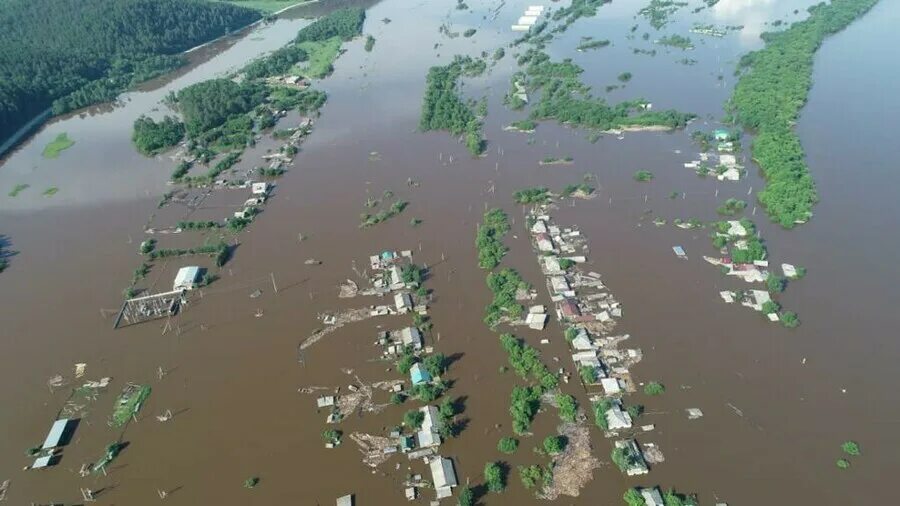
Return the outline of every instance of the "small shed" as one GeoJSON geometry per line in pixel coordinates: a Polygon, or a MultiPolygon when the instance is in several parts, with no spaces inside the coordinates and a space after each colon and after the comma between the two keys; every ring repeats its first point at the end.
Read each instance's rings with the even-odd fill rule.
{"type": "Polygon", "coordinates": [[[731,138],[731,134],[728,130],[722,129],[716,129],[713,134],[716,141],[727,141],[731,138]]]}
{"type": "Polygon", "coordinates": [[[173,285],[173,291],[184,290],[193,290],[197,285],[201,276],[201,269],[197,266],[189,266],[180,268],[176,275],[173,285]]]}
{"type": "Polygon", "coordinates": [[[417,385],[430,382],[432,378],[430,374],[420,363],[416,363],[411,367],[410,372],[411,381],[414,386],[417,385]]]}

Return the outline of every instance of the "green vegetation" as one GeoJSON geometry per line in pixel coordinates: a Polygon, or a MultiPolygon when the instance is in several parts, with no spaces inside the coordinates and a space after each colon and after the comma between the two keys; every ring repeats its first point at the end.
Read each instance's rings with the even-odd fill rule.
{"type": "Polygon", "coordinates": [[[517,374],[523,378],[531,377],[539,384],[542,391],[548,391],[558,387],[558,380],[555,376],[540,359],[540,353],[534,348],[510,334],[501,334],[500,341],[503,348],[507,353],[510,364],[517,374]]]}
{"type": "Polygon", "coordinates": [[[476,235],[476,246],[478,253],[478,260],[480,268],[491,270],[498,266],[502,258],[508,250],[501,240],[509,230],[509,225],[508,218],[505,212],[500,209],[492,209],[484,214],[483,222],[476,235]]]}
{"type": "Polygon", "coordinates": [[[647,170],[637,170],[633,176],[636,181],[641,182],[647,182],[651,181],[654,177],[653,173],[647,170]]]}
{"type": "Polygon", "coordinates": [[[505,489],[506,485],[506,474],[500,464],[496,462],[490,462],[485,465],[484,472],[485,483],[490,492],[499,493],[505,489]]]}
{"type": "Polygon", "coordinates": [[[841,469],[847,469],[849,468],[851,464],[848,460],[844,458],[839,458],[836,462],[837,467],[841,469]]]}
{"type": "Polygon", "coordinates": [[[349,40],[360,34],[365,20],[365,10],[361,8],[345,8],[333,11],[329,14],[318,19],[313,23],[300,30],[295,40],[296,42],[317,41],[323,41],[335,37],[339,37],[345,40],[349,40]]]}
{"type": "Polygon", "coordinates": [[[525,204],[546,203],[550,198],[549,189],[545,187],[536,187],[534,188],[528,188],[514,192],[513,197],[514,201],[519,204],[525,204]]]}
{"type": "Polygon", "coordinates": [[[650,3],[639,11],[638,14],[646,18],[652,27],[659,30],[669,22],[669,18],[682,7],[689,4],[686,2],[680,2],[672,0],[650,0],[650,3]]]}
{"type": "Polygon", "coordinates": [[[323,440],[327,443],[332,443],[330,444],[336,445],[340,444],[342,433],[340,430],[330,429],[325,429],[322,433],[323,440]]]}
{"type": "Polygon", "coordinates": [[[389,209],[384,209],[373,215],[365,213],[361,214],[361,221],[360,228],[367,228],[383,222],[401,213],[406,209],[408,202],[400,200],[393,202],[389,209]]]}
{"type": "Polygon", "coordinates": [[[629,82],[632,78],[633,76],[631,72],[625,72],[618,75],[617,78],[620,82],[629,82]]]}
{"type": "Polygon", "coordinates": [[[657,396],[663,394],[665,391],[665,386],[658,382],[653,381],[646,384],[644,388],[644,393],[649,396],[657,396]]]}
{"type": "Polygon", "coordinates": [[[391,403],[397,405],[403,404],[406,400],[407,397],[403,394],[398,392],[396,392],[391,395],[390,400],[391,403]]]}
{"type": "Polygon", "coordinates": [[[165,116],[163,120],[158,123],[151,118],[141,115],[134,123],[132,140],[140,153],[151,156],[178,144],[184,138],[185,128],[183,124],[175,118],[170,116],[165,116]]]}
{"type": "Polygon", "coordinates": [[[139,411],[151,392],[151,387],[147,385],[139,385],[129,384],[116,401],[111,420],[110,425],[117,428],[123,426],[131,420],[139,411]]]}
{"type": "Polygon", "coordinates": [[[527,64],[527,73],[530,86],[541,89],[540,101],[534,106],[529,117],[534,120],[554,119],[558,122],[603,131],[627,127],[655,127],[678,128],[683,127],[695,116],[671,110],[651,111],[646,109],[646,102],[642,100],[625,101],[615,105],[609,105],[602,99],[594,97],[590,94],[590,88],[580,81],[579,77],[583,70],[568,59],[561,62],[552,62],[547,54],[530,48],[519,60],[519,64],[527,64]]]}
{"type": "Polygon", "coordinates": [[[499,440],[497,448],[501,452],[506,454],[510,454],[515,453],[518,448],[520,442],[516,439],[511,437],[504,437],[499,440]]]}
{"type": "Polygon", "coordinates": [[[578,404],[574,397],[568,394],[558,393],[555,399],[558,407],[559,417],[566,422],[575,422],[576,420],[578,404]]]}
{"type": "MultiPolygon", "coordinates": [[[[225,264],[230,257],[230,248],[222,241],[215,243],[208,243],[198,247],[192,248],[160,249],[152,249],[144,254],[151,260],[156,260],[162,258],[167,258],[194,255],[200,255],[205,254],[215,258],[216,265],[220,267],[225,264]]],[[[144,242],[141,247],[142,251],[148,242],[144,242]]],[[[155,248],[155,241],[152,243],[155,248]]]]}
{"type": "Polygon", "coordinates": [[[763,314],[770,314],[777,313],[780,309],[780,305],[776,302],[769,300],[764,303],[761,308],[763,314]]]}
{"type": "Polygon", "coordinates": [[[610,457],[613,463],[623,472],[627,472],[628,469],[639,466],[644,462],[640,455],[635,452],[630,445],[626,445],[622,448],[614,447],[611,453],[610,457]]]}
{"type": "Polygon", "coordinates": [[[770,273],[766,280],[767,286],[768,291],[772,293],[778,293],[782,292],[786,287],[788,281],[784,278],[770,273]]]}
{"type": "Polygon", "coordinates": [[[857,456],[861,454],[861,452],[858,444],[854,441],[847,441],[841,444],[841,448],[846,455],[857,456]]]}
{"type": "Polygon", "coordinates": [[[15,197],[23,191],[30,187],[30,185],[26,184],[17,184],[8,194],[9,197],[15,197]]]}
{"type": "Polygon", "coordinates": [[[739,213],[745,209],[747,205],[746,201],[734,198],[730,198],[725,201],[725,203],[717,208],[717,213],[721,215],[729,216],[733,216],[739,213]]]}
{"type": "Polygon", "coordinates": [[[505,56],[505,51],[503,47],[498,47],[493,54],[493,60],[497,61],[501,59],[505,56]]]}
{"type": "Polygon", "coordinates": [[[737,264],[748,263],[765,259],[767,255],[766,249],[762,242],[755,236],[751,236],[743,240],[746,244],[743,248],[736,245],[732,247],[730,253],[733,263],[737,264]]]}
{"type": "Polygon", "coordinates": [[[183,116],[185,120],[186,131],[191,138],[196,138],[249,111],[264,100],[264,88],[260,85],[252,83],[238,84],[229,79],[220,78],[200,82],[180,90],[176,96],[176,106],[183,116]]]}
{"type": "Polygon", "coordinates": [[[307,41],[296,44],[299,48],[306,52],[308,59],[306,63],[300,67],[300,73],[310,78],[319,79],[323,78],[329,75],[333,72],[333,64],[339,55],[341,46],[343,42],[340,37],[333,37],[322,41],[307,41]]]}
{"type": "Polygon", "coordinates": [[[516,301],[516,292],[520,289],[527,289],[528,286],[514,269],[505,268],[497,272],[488,274],[487,283],[493,294],[493,299],[491,303],[486,309],[485,323],[492,328],[496,326],[504,316],[509,316],[516,318],[524,311],[524,307],[516,301]]]}
{"type": "Polygon", "coordinates": [[[545,468],[538,465],[530,465],[528,466],[519,466],[518,469],[519,475],[523,485],[527,489],[531,489],[540,486],[544,486],[550,483],[552,480],[553,473],[549,466],[545,468]]]}
{"type": "Polygon", "coordinates": [[[59,189],[60,188],[54,187],[49,187],[41,194],[46,197],[51,197],[57,193],[58,193],[59,189]]]}
{"type": "Polygon", "coordinates": [[[510,124],[510,127],[516,130],[527,132],[533,131],[537,128],[537,124],[535,121],[528,119],[516,121],[510,124]]]}
{"type": "Polygon", "coordinates": [[[581,40],[583,41],[575,48],[579,51],[584,51],[592,49],[602,48],[610,45],[610,40],[581,40]]]}
{"type": "Polygon", "coordinates": [[[690,38],[678,35],[679,34],[672,34],[674,35],[665,36],[657,40],[658,44],[665,46],[678,48],[684,50],[693,49],[694,46],[690,38]]]}
{"type": "MultiPolygon", "coordinates": [[[[663,502],[665,506],[696,506],[697,502],[695,498],[683,495],[671,489],[662,494],[663,502]]],[[[626,491],[623,497],[624,502],[629,506],[647,506],[638,488],[631,488],[626,491]]]]}
{"type": "Polygon", "coordinates": [[[74,141],[71,140],[65,132],[64,133],[58,134],[56,138],[45,147],[42,153],[42,157],[49,159],[55,159],[59,157],[60,153],[74,145],[74,141]]]}
{"type": "Polygon", "coordinates": [[[786,311],[780,315],[780,320],[783,326],[787,328],[794,328],[800,325],[800,321],[798,317],[794,312],[790,311],[786,311]]]}
{"type": "Polygon", "coordinates": [[[466,486],[461,488],[458,495],[458,506],[475,506],[475,496],[473,491],[470,487],[466,486]]]}
{"type": "Polygon", "coordinates": [[[482,137],[482,124],[475,115],[471,105],[465,103],[459,96],[459,79],[465,75],[471,75],[479,70],[470,57],[457,57],[447,66],[435,66],[430,68],[426,80],[426,90],[423,102],[419,127],[422,131],[445,130],[456,136],[465,135],[466,146],[473,155],[479,155],[485,150],[485,142],[482,137]]]}
{"type": "MultiPolygon", "coordinates": [[[[560,32],[564,31],[574,22],[583,17],[591,17],[595,16],[598,8],[603,5],[608,3],[612,0],[572,0],[568,7],[562,7],[553,12],[552,19],[555,21],[563,20],[562,24],[554,30],[560,32]]],[[[532,32],[536,31],[533,27],[532,32]]]]}
{"type": "Polygon", "coordinates": [[[125,447],[124,443],[115,442],[108,445],[102,458],[91,466],[92,472],[105,472],[109,464],[113,462],[125,447]]]}
{"type": "Polygon", "coordinates": [[[254,476],[254,477],[247,478],[243,483],[243,487],[249,489],[255,488],[259,483],[260,479],[259,478],[254,476]]]}
{"type": "Polygon", "coordinates": [[[367,35],[364,47],[365,52],[370,52],[373,50],[376,40],[372,35],[367,35]]]}
{"type": "Polygon", "coordinates": [[[473,28],[469,28],[463,32],[463,37],[464,37],[468,38],[474,36],[477,31],[477,30],[473,28]]]}
{"type": "Polygon", "coordinates": [[[593,405],[595,420],[597,426],[604,430],[608,430],[608,421],[606,417],[606,412],[613,407],[614,401],[608,398],[604,398],[597,402],[593,405]]]}
{"type": "Polygon", "coordinates": [[[542,444],[544,449],[547,453],[552,455],[560,453],[564,451],[568,443],[568,439],[564,436],[559,435],[555,436],[549,436],[544,439],[542,444]]]}
{"type": "Polygon", "coordinates": [[[583,383],[587,384],[595,384],[598,379],[598,373],[595,367],[589,366],[580,366],[579,369],[579,375],[583,383]]]}
{"type": "MultiPolygon", "coordinates": [[[[585,183],[581,183],[579,184],[571,184],[564,187],[560,195],[565,198],[576,194],[582,196],[588,196],[594,193],[595,188],[585,183]]],[[[571,262],[570,260],[562,259],[567,262],[571,262]]],[[[564,267],[565,270],[567,267],[564,267]]]]}
{"type": "Polygon", "coordinates": [[[410,410],[405,413],[403,419],[404,425],[412,429],[416,429],[420,428],[425,418],[424,413],[418,410],[410,410]]]}
{"type": "Polygon", "coordinates": [[[541,391],[539,387],[528,387],[514,386],[511,395],[510,408],[513,424],[513,431],[517,434],[522,435],[527,433],[530,427],[531,423],[539,408],[541,391]]]}
{"type": "Polygon", "coordinates": [[[746,54],[741,58],[740,67],[743,71],[731,97],[729,107],[736,121],[757,133],[752,145],[752,154],[767,180],[767,187],[757,195],[771,219],[787,229],[812,217],[812,207],[819,200],[814,183],[804,159],[805,155],[799,139],[793,127],[805,102],[812,83],[813,55],[828,36],[840,31],[875,5],[878,0],[834,0],[830,3],[821,3],[810,8],[808,19],[793,24],[785,31],[765,33],[761,36],[766,43],[763,49],[746,54]]]}
{"type": "Polygon", "coordinates": [[[8,0],[0,11],[0,82],[0,139],[5,139],[34,117],[51,107],[54,114],[60,114],[96,103],[114,99],[124,89],[180,66],[185,60],[179,53],[244,26],[260,18],[260,13],[227,4],[173,0],[86,0],[78,2],[77,7],[61,5],[53,0],[8,0]]]}

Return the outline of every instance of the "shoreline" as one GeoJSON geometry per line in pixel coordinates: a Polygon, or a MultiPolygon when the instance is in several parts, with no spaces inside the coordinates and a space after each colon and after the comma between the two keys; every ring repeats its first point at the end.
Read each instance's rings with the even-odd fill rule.
{"type": "MultiPolygon", "coordinates": [[[[6,163],[7,155],[11,155],[17,146],[28,140],[34,135],[48,122],[54,118],[72,114],[77,114],[81,111],[99,105],[115,102],[122,94],[133,90],[136,88],[128,88],[119,93],[115,100],[99,102],[61,115],[53,115],[52,107],[37,115],[24,125],[0,146],[0,168],[6,163]]],[[[297,7],[319,3],[321,0],[306,0],[291,5],[272,13],[263,13],[261,18],[234,31],[188,49],[178,54],[187,56],[196,51],[230,37],[241,33],[263,22],[270,16],[277,16],[289,10],[297,7]]],[[[177,70],[177,68],[157,77],[163,77],[177,70]]],[[[138,87],[144,83],[138,83],[138,87]]]]}

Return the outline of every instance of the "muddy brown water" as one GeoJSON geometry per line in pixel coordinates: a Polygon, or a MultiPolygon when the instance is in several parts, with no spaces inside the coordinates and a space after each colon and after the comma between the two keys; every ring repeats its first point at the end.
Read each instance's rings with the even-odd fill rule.
{"type": "MultiPolygon", "coordinates": [[[[168,91],[221,73],[287,41],[305,21],[286,20],[207,50],[208,54],[183,74],[127,96],[125,106],[52,122],[0,167],[0,187],[31,184],[18,198],[0,197],[0,230],[15,253],[0,280],[0,424],[0,479],[10,479],[9,503],[80,502],[79,486],[100,490],[99,504],[145,504],[158,502],[157,490],[168,490],[171,504],[332,504],[336,497],[353,491],[359,504],[395,504],[403,501],[400,481],[409,473],[430,476],[424,466],[396,456],[372,473],[348,438],[339,450],[323,449],[324,412],[315,412],[315,396],[296,392],[310,386],[347,387],[347,367],[366,382],[395,378],[372,345],[377,331],[406,325],[408,317],[378,318],[347,326],[307,350],[298,364],[297,344],[321,325],[318,313],[379,303],[375,298],[337,299],[337,285],[381,249],[413,249],[417,261],[431,266],[435,348],[457,356],[449,373],[453,396],[463,397],[468,425],[460,437],[442,445],[441,454],[453,457],[460,480],[479,482],[484,462],[503,459],[511,466],[547,462],[531,451],[558,423],[553,409],[540,414],[517,455],[504,457],[495,450],[498,438],[509,434],[508,393],[521,380],[498,369],[506,362],[494,335],[480,321],[489,297],[473,246],[475,227],[486,206],[503,206],[515,221],[505,262],[539,288],[539,302],[550,303],[522,226],[522,210],[510,201],[514,189],[541,184],[557,188],[596,173],[599,197],[557,211],[560,225],[578,225],[590,241],[590,263],[626,308],[618,330],[629,333],[645,357],[632,371],[638,381],[660,380],[668,386],[665,396],[650,399],[634,394],[658,429],[638,440],[658,443],[668,459],[642,478],[626,478],[609,464],[610,443],[592,429],[594,452],[605,463],[579,498],[559,498],[559,504],[619,504],[627,486],[656,484],[699,493],[704,504],[860,504],[893,499],[883,477],[898,468],[896,334],[899,270],[891,259],[897,247],[896,146],[889,137],[900,102],[891,91],[900,83],[898,70],[885,64],[900,8],[888,1],[825,44],[816,59],[815,85],[798,127],[823,198],[811,223],[787,232],[756,218],[775,264],[787,261],[808,267],[808,278],[791,284],[781,300],[804,321],[793,332],[768,323],[745,308],[724,305],[716,292],[741,286],[701,260],[712,251],[706,232],[653,227],[651,217],[714,219],[717,202],[762,188],[758,175],[728,185],[698,178],[682,166],[694,149],[685,133],[644,133],[590,143],[583,132],[543,123],[533,139],[501,129],[518,115],[499,105],[514,67],[510,52],[488,75],[465,84],[469,97],[489,96],[488,155],[475,161],[448,134],[415,132],[426,68],[460,53],[476,54],[512,40],[507,28],[527,2],[507,2],[494,22],[484,18],[496,4],[474,5],[472,14],[427,4],[386,1],[370,5],[366,31],[378,38],[372,54],[353,41],[331,77],[319,84],[330,96],[312,135],[259,219],[236,238],[239,245],[216,281],[173,322],[182,330],[161,335],[162,321],[112,331],[111,317],[136,266],[145,224],[181,219],[176,208],[155,209],[173,163],[165,156],[145,160],[127,142],[134,117],[153,110],[168,91]],[[70,379],[74,362],[88,363],[86,378],[113,377],[113,385],[90,409],[56,468],[25,472],[25,449],[40,441],[65,400],[68,388],[49,392],[46,380],[59,373],[70,379]],[[149,382],[154,390],[138,421],[120,432],[105,426],[116,394],[126,381],[149,382]],[[369,229],[357,228],[364,201],[389,189],[411,204],[401,216],[369,229]],[[106,445],[119,439],[130,443],[105,476],[78,477],[80,464],[98,459],[106,445]],[[40,159],[42,146],[63,130],[77,143],[58,160],[40,159]],[[844,439],[858,440],[864,452],[847,472],[834,465],[844,439]],[[443,39],[436,28],[448,19],[454,29],[479,28],[474,38],[443,39]],[[573,155],[572,166],[539,166],[538,159],[573,155]],[[637,184],[630,176],[641,167],[657,174],[652,184],[637,184]],[[678,261],[670,251],[673,244],[685,246],[690,260],[678,261]],[[684,408],[702,408],[705,417],[688,422],[684,408]],[[262,479],[252,492],[240,486],[251,475],[262,479]],[[38,196],[46,185],[61,188],[52,199],[38,196]],[[168,409],[177,415],[166,424],[152,418],[168,409]]],[[[704,41],[694,52],[660,51],[655,58],[631,54],[631,47],[652,47],[646,41],[624,39],[641,2],[615,2],[576,24],[549,49],[555,57],[573,56],[598,93],[626,69],[636,78],[610,99],[646,97],[658,107],[675,107],[716,117],[729,93],[732,61],[758,44],[752,34],[765,20],[792,19],[803,3],[721,1],[710,17],[720,24],[745,24],[747,32],[704,41]],[[614,47],[575,54],[579,36],[613,39],[614,47]],[[685,56],[699,60],[693,67],[674,63],[685,56]]],[[[542,332],[519,330],[553,368],[571,366],[558,323],[542,332]]],[[[381,434],[400,421],[409,404],[346,420],[340,429],[381,434]]],[[[534,503],[513,469],[506,493],[484,497],[483,504],[534,503]]],[[[166,288],[176,268],[197,260],[157,262],[148,278],[166,288]]],[[[201,233],[161,239],[174,247],[200,240],[201,233]]],[[[695,18],[684,11],[664,33],[682,30],[695,18]]],[[[571,383],[563,387],[587,404],[582,391],[571,383]]],[[[245,156],[239,167],[256,165],[258,153],[245,156]]]]}

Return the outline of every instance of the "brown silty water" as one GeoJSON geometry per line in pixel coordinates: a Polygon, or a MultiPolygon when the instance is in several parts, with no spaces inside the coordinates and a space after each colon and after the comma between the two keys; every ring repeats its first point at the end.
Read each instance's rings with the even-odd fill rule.
{"type": "MultiPolygon", "coordinates": [[[[592,428],[594,453],[604,464],[578,498],[560,498],[559,504],[619,504],[627,487],[657,485],[698,493],[703,504],[859,504],[890,499],[881,476],[900,465],[891,449],[897,445],[895,313],[890,310],[900,273],[883,252],[895,250],[897,208],[890,191],[897,178],[887,162],[897,150],[883,135],[898,99],[888,93],[898,73],[878,63],[880,48],[900,10],[886,3],[825,44],[816,60],[815,86],[799,127],[822,198],[811,223],[789,232],[767,224],[760,209],[755,217],[775,264],[785,261],[808,267],[809,276],[790,285],[781,302],[804,320],[797,330],[784,330],[746,309],[722,304],[717,291],[744,287],[700,260],[713,252],[707,231],[652,226],[651,217],[716,219],[715,206],[763,187],[754,170],[738,184],[702,179],[681,166],[696,151],[685,132],[630,134],[589,142],[584,132],[546,123],[529,139],[501,128],[522,115],[504,110],[500,103],[515,66],[510,53],[484,77],[465,82],[467,97],[489,97],[488,155],[475,160],[448,134],[416,132],[426,69],[459,54],[477,54],[512,41],[508,28],[527,3],[507,2],[495,21],[483,18],[498,4],[473,5],[472,14],[447,7],[387,1],[370,6],[365,31],[378,38],[373,53],[354,40],[321,87],[330,95],[312,134],[255,224],[235,237],[239,245],[217,281],[172,321],[177,331],[162,333],[164,320],[113,331],[111,317],[136,266],[145,224],[179,219],[177,208],[155,209],[173,164],[165,155],[149,160],[135,154],[127,139],[135,116],[153,110],[167,91],[220,74],[288,41],[304,21],[287,20],[214,47],[184,74],[130,94],[122,107],[53,122],[6,160],[0,173],[3,188],[29,181],[31,193],[0,199],[0,227],[16,253],[0,284],[2,318],[0,480],[10,479],[9,503],[81,502],[79,487],[99,491],[99,504],[145,504],[158,501],[157,490],[171,491],[165,501],[175,504],[331,504],[339,495],[354,492],[360,505],[403,502],[401,482],[408,473],[430,476],[423,464],[396,455],[373,472],[347,437],[339,449],[326,450],[321,439],[326,413],[297,389],[310,386],[344,387],[353,380],[346,368],[366,382],[398,378],[373,344],[377,332],[409,324],[409,316],[378,318],[344,327],[306,350],[300,365],[296,345],[320,326],[319,314],[382,302],[376,298],[337,299],[338,285],[378,250],[407,249],[430,268],[434,333],[429,343],[453,359],[450,395],[463,398],[467,425],[459,437],[442,444],[441,454],[453,458],[461,482],[480,483],[484,462],[503,460],[513,469],[506,492],[481,498],[484,504],[538,503],[519,483],[515,467],[549,460],[531,452],[558,424],[553,409],[540,413],[518,453],[507,457],[496,450],[497,439],[511,433],[508,396],[520,379],[499,369],[507,359],[481,317],[490,297],[473,246],[476,225],[486,207],[503,207],[514,221],[505,262],[538,288],[539,303],[550,304],[512,192],[531,185],[559,188],[595,173],[598,198],[558,209],[560,225],[577,225],[590,242],[589,269],[599,272],[626,310],[617,331],[630,334],[645,356],[632,372],[638,381],[660,380],[668,386],[663,397],[633,395],[657,430],[638,440],[658,443],[667,459],[644,477],[627,478],[609,463],[610,442],[592,428]],[[88,363],[86,378],[113,377],[113,385],[92,404],[56,468],[21,472],[30,461],[22,452],[40,440],[66,400],[70,386],[49,391],[46,380],[59,373],[71,380],[73,363],[88,363]],[[121,432],[105,425],[117,393],[127,381],[149,383],[154,390],[138,419],[121,432]],[[366,198],[387,190],[411,204],[400,216],[371,228],[358,227],[366,198]],[[80,464],[99,460],[107,444],[120,439],[129,443],[106,475],[78,476],[80,464]],[[44,144],[64,130],[77,144],[53,162],[39,158],[44,144]],[[847,472],[835,468],[842,440],[856,439],[864,450],[847,472]],[[473,38],[443,38],[436,28],[447,21],[454,30],[479,29],[473,38]],[[631,174],[642,167],[656,173],[652,184],[636,184],[631,174]],[[573,156],[573,165],[540,166],[545,156],[573,156]],[[680,262],[671,252],[671,245],[684,245],[690,260],[680,262]],[[35,195],[51,184],[61,189],[52,199],[35,195]],[[887,104],[879,110],[866,106],[876,92],[887,104]],[[701,408],[705,417],[688,421],[683,410],[701,408]],[[253,491],[240,486],[251,475],[262,479],[253,491]],[[153,419],[168,409],[176,416],[164,424],[153,419]],[[850,136],[838,121],[853,125],[850,136]]],[[[650,44],[625,38],[641,3],[621,2],[602,7],[595,18],[581,20],[548,49],[555,58],[574,57],[597,92],[623,71],[633,71],[635,80],[609,100],[644,96],[657,106],[717,116],[730,91],[733,60],[757,43],[743,34],[698,43],[695,66],[678,65],[678,51],[646,58],[630,51],[650,44]],[[614,40],[612,48],[575,54],[580,35],[614,40]]],[[[706,15],[720,24],[748,24],[754,20],[793,19],[794,4],[751,8],[724,0],[706,15]]],[[[553,321],[544,331],[516,331],[539,350],[549,367],[572,369],[560,326],[553,321]]],[[[409,404],[346,419],[339,429],[383,435],[400,421],[409,404]]],[[[167,288],[177,268],[196,259],[156,262],[148,278],[156,287],[167,288]]],[[[238,166],[250,167],[276,142],[265,141],[238,166]]],[[[189,245],[203,234],[165,237],[167,246],[189,245]]],[[[695,19],[684,10],[670,32],[685,28],[695,19]]],[[[588,406],[582,389],[572,382],[562,387],[588,406]]],[[[389,394],[379,391],[374,401],[385,404],[389,394]]],[[[425,489],[418,503],[434,497],[425,489]]]]}

